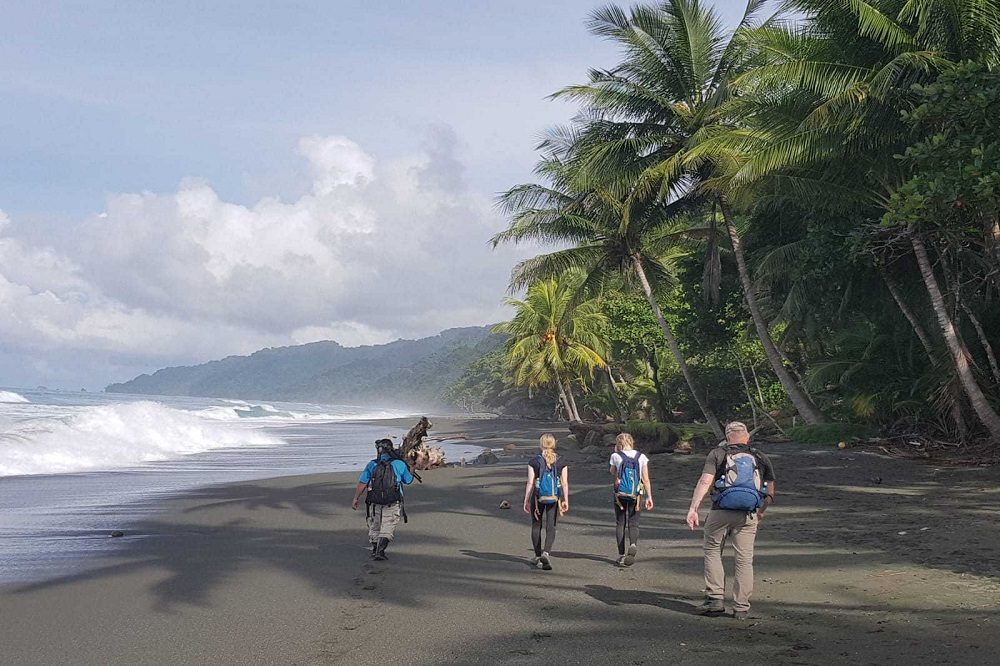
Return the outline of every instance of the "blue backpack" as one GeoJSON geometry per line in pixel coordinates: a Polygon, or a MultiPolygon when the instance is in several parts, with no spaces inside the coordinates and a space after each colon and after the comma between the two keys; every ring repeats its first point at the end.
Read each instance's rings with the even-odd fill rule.
{"type": "Polygon", "coordinates": [[[714,505],[720,509],[753,512],[763,504],[762,482],[755,450],[744,447],[726,446],[726,469],[715,484],[714,505]]]}
{"type": "Polygon", "coordinates": [[[617,496],[637,500],[642,493],[642,489],[641,472],[639,460],[641,454],[637,453],[634,457],[630,457],[624,454],[624,452],[618,452],[622,460],[618,467],[617,473],[619,482],[615,490],[617,496]]]}
{"type": "Polygon", "coordinates": [[[535,484],[535,493],[537,502],[543,504],[552,504],[559,501],[561,492],[561,482],[554,463],[550,468],[543,457],[540,453],[537,458],[539,467],[539,474],[535,484]]]}

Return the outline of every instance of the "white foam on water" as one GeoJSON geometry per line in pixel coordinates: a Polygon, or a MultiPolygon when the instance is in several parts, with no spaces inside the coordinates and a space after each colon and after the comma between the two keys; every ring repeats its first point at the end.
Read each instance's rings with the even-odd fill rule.
{"type": "Polygon", "coordinates": [[[176,409],[151,401],[140,401],[78,408],[64,415],[17,421],[0,433],[0,476],[67,473],[94,470],[120,469],[221,448],[275,446],[283,444],[282,439],[256,429],[234,427],[206,419],[194,412],[176,409]]]}
{"type": "Polygon", "coordinates": [[[18,393],[0,390],[0,403],[31,403],[28,399],[18,393]]]}
{"type": "Polygon", "coordinates": [[[206,418],[224,421],[232,421],[242,419],[264,420],[269,423],[278,424],[297,421],[317,422],[324,421],[338,422],[400,418],[412,415],[406,411],[345,406],[316,406],[317,412],[308,412],[291,409],[285,409],[264,403],[257,404],[238,400],[224,400],[229,406],[214,406],[196,412],[206,418]]]}

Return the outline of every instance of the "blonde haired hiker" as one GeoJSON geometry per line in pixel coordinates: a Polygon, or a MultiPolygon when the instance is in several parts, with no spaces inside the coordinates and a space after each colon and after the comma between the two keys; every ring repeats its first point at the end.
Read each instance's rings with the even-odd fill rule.
{"type": "Polygon", "coordinates": [[[712,508],[704,525],[704,571],[706,600],[699,609],[705,615],[719,615],[724,613],[725,572],[722,559],[722,552],[728,539],[732,542],[735,553],[735,581],[733,586],[734,616],[739,621],[748,617],[753,586],[753,556],[755,539],[761,518],[774,501],[775,479],[773,467],[767,455],[750,446],[750,435],[744,423],[731,421],[725,428],[726,440],[708,454],[702,473],[694,491],[685,522],[693,531],[699,524],[698,508],[707,494],[712,490],[712,508]]]}
{"type": "Polygon", "coordinates": [[[647,510],[652,510],[654,505],[648,467],[648,457],[636,450],[633,437],[628,433],[620,433],[616,439],[615,451],[610,458],[610,472],[614,480],[614,508],[616,520],[616,532],[619,556],[616,564],[621,567],[632,565],[637,554],[639,530],[639,514],[643,507],[647,510]],[[628,546],[626,551],[626,532],[628,537],[628,546]]]}
{"type": "Polygon", "coordinates": [[[523,509],[532,516],[532,541],[535,557],[533,561],[536,567],[546,570],[552,570],[550,555],[556,534],[557,517],[569,511],[569,491],[568,468],[555,452],[556,441],[553,435],[547,433],[540,437],[540,453],[529,462],[523,509]],[[545,540],[543,548],[541,535],[543,524],[545,528],[545,540]]]}

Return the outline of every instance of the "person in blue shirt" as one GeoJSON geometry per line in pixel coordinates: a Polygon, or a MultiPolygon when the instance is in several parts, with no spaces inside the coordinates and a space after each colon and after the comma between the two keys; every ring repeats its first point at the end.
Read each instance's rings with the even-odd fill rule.
{"type": "Polygon", "coordinates": [[[369,541],[372,547],[372,558],[378,560],[387,560],[385,550],[394,537],[394,532],[401,516],[405,519],[402,485],[412,483],[414,477],[405,461],[396,454],[392,440],[381,439],[375,442],[377,457],[368,463],[359,478],[352,504],[352,510],[358,508],[362,493],[366,491],[367,519],[369,530],[369,541]]]}

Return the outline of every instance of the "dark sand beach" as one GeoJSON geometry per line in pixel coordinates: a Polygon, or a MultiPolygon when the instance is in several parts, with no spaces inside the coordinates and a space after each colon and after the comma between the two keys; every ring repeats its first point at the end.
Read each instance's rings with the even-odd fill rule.
{"type": "Polygon", "coordinates": [[[702,597],[700,532],[690,533],[682,521],[704,455],[651,457],[657,509],[643,518],[639,556],[634,567],[618,570],[605,457],[570,451],[572,508],[560,524],[551,573],[530,567],[529,520],[520,510],[526,459],[544,425],[518,421],[437,419],[432,435],[463,434],[485,446],[521,445],[495,465],[430,470],[406,495],[410,524],[400,526],[387,563],[369,561],[363,513],[349,509],[356,474],[318,474],[208,487],[170,501],[153,517],[129,527],[114,556],[92,562],[81,572],[41,583],[0,588],[0,661],[5,664],[331,664],[349,663],[674,664],[993,664],[1000,649],[999,468],[941,467],[825,448],[765,444],[778,473],[778,502],[765,518],[757,542],[755,603],[750,621],[700,617],[693,612],[702,597]]]}

